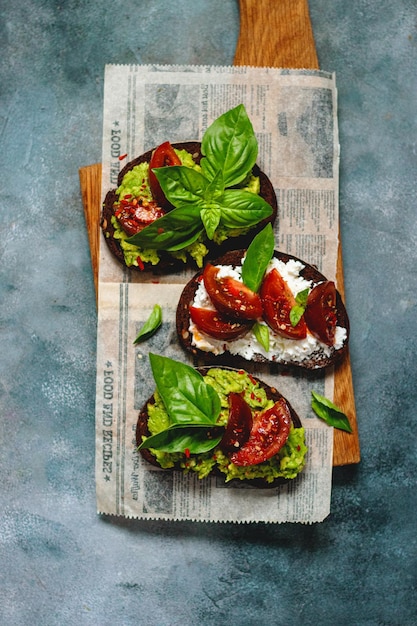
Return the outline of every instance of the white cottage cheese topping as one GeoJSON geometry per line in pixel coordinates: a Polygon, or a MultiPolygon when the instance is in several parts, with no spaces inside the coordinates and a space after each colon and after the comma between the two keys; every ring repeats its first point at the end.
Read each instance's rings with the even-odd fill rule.
{"type": "MultiPolygon", "coordinates": [[[[250,360],[256,355],[260,355],[269,360],[277,362],[293,362],[300,363],[316,353],[328,357],[334,349],[338,350],[342,347],[347,335],[346,329],[338,326],[336,328],[334,347],[330,348],[307,331],[307,338],[300,340],[288,339],[272,331],[262,319],[257,320],[269,329],[269,349],[268,354],[256,339],[252,330],[242,337],[232,341],[217,340],[201,332],[190,319],[189,331],[192,335],[192,345],[200,350],[219,355],[227,351],[234,355],[250,360]]],[[[300,276],[300,271],[305,267],[302,263],[292,259],[285,263],[274,257],[268,266],[266,273],[276,268],[284,279],[295,296],[302,290],[313,287],[313,283],[300,276]]],[[[200,308],[215,310],[202,281],[201,281],[196,291],[193,306],[200,308]]],[[[220,266],[218,277],[230,276],[241,281],[241,267],[220,266]]]]}

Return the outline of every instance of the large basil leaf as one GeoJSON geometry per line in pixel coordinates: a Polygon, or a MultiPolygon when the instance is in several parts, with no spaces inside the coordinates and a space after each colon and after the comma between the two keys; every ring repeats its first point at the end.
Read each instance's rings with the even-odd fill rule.
{"type": "Polygon", "coordinates": [[[249,288],[256,293],[259,289],[267,267],[273,255],[275,244],[274,234],[272,226],[269,222],[253,239],[247,250],[242,268],[242,282],[249,288]]]}
{"type": "Polygon", "coordinates": [[[189,244],[189,240],[195,240],[202,231],[202,224],[200,216],[200,207],[196,205],[185,205],[174,209],[162,217],[156,220],[134,235],[125,240],[129,243],[144,248],[151,248],[159,250],[168,250],[179,249],[189,244]]]}
{"type": "Polygon", "coordinates": [[[351,433],[352,431],[348,418],[338,407],[325,397],[312,390],[312,398],[311,405],[316,415],[325,421],[329,425],[334,427],[351,433]]]}
{"type": "Polygon", "coordinates": [[[218,393],[208,384],[204,381],[204,377],[192,367],[164,356],[149,353],[153,375],[160,395],[172,423],[181,424],[205,424],[210,423],[215,424],[220,412],[220,399],[218,393]]]}
{"type": "Polygon", "coordinates": [[[175,206],[187,204],[197,204],[203,200],[207,186],[209,185],[209,181],[199,172],[191,168],[184,166],[168,166],[160,168],[156,168],[153,170],[167,199],[175,206]]]}
{"type": "Polygon", "coordinates": [[[202,140],[201,151],[204,156],[200,163],[203,173],[209,180],[213,179],[219,169],[223,172],[224,186],[229,187],[239,184],[252,169],[256,161],[258,150],[258,146],[252,125],[247,115],[244,105],[241,104],[218,117],[206,130],[202,140]]]}
{"type": "Polygon", "coordinates": [[[221,223],[228,228],[240,228],[253,226],[272,214],[272,208],[262,197],[247,191],[241,190],[225,190],[221,200],[222,212],[221,223]]]}
{"type": "Polygon", "coordinates": [[[154,448],[165,452],[172,453],[179,452],[183,453],[186,451],[191,454],[195,454],[207,452],[214,448],[221,440],[223,433],[223,429],[217,429],[213,432],[213,425],[209,423],[205,424],[174,424],[167,429],[149,437],[142,442],[137,449],[150,448],[154,448]]]}

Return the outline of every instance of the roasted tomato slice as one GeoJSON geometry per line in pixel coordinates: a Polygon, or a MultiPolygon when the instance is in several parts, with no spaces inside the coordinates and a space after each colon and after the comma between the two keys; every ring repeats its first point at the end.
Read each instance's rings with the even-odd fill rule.
{"type": "Polygon", "coordinates": [[[296,326],[292,326],[290,319],[290,312],[292,308],[296,303],[294,296],[286,283],[276,268],[275,268],[267,274],[262,283],[260,290],[260,296],[263,307],[263,317],[272,330],[290,339],[302,339],[306,337],[307,329],[303,315],[296,326]]]}
{"type": "Polygon", "coordinates": [[[228,397],[229,405],[229,417],[225,432],[219,444],[222,450],[227,453],[236,452],[242,445],[246,443],[249,438],[253,423],[252,412],[250,407],[241,394],[235,392],[231,392],[228,397]]]}
{"type": "Polygon", "coordinates": [[[160,186],[158,179],[152,170],[160,167],[177,165],[181,165],[181,161],[169,141],[163,143],[154,150],[149,165],[149,179],[152,196],[159,206],[165,208],[171,208],[170,204],[167,200],[160,186]]]}
{"type": "Polygon", "coordinates": [[[287,403],[284,398],[280,398],[273,407],[261,413],[256,413],[253,420],[253,424],[249,438],[245,444],[236,452],[231,455],[230,459],[235,465],[242,466],[257,465],[269,459],[278,453],[281,448],[285,445],[289,435],[291,423],[291,414],[287,403]]]}
{"type": "Polygon", "coordinates": [[[156,202],[151,201],[141,198],[134,198],[124,197],[121,200],[115,212],[116,217],[124,231],[130,236],[134,235],[154,221],[166,213],[160,208],[156,202]]]}
{"type": "Polygon", "coordinates": [[[306,309],[304,315],[308,328],[313,335],[328,346],[332,346],[334,343],[337,321],[336,306],[336,288],[333,281],[325,281],[313,287],[308,296],[306,309]]]}
{"type": "Polygon", "coordinates": [[[258,294],[252,291],[247,287],[242,282],[231,277],[218,277],[219,268],[211,264],[207,264],[204,269],[203,274],[204,285],[213,304],[219,312],[236,319],[247,320],[255,320],[262,316],[263,309],[261,300],[258,294]]]}
{"type": "Polygon", "coordinates": [[[226,341],[235,339],[247,333],[253,324],[242,323],[228,319],[216,311],[190,306],[189,310],[191,319],[200,330],[206,334],[214,338],[226,341]]]}

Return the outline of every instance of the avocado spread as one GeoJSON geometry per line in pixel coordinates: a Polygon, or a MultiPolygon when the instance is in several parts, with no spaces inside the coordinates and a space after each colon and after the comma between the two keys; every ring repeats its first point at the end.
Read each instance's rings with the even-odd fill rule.
{"type": "MultiPolygon", "coordinates": [[[[150,164],[145,162],[135,166],[124,175],[121,185],[115,190],[120,199],[127,195],[144,198],[148,200],[152,200],[148,173],[150,164]]],[[[118,240],[123,251],[126,266],[139,266],[140,261],[154,265],[158,264],[160,257],[157,249],[142,249],[125,241],[130,236],[125,233],[114,214],[111,219],[114,230],[114,238],[118,240]]],[[[197,267],[201,268],[208,249],[204,242],[203,234],[196,242],[178,251],[170,252],[172,257],[186,263],[188,254],[195,262],[197,267]]],[[[248,230],[244,228],[232,230],[219,226],[214,234],[213,241],[219,245],[228,238],[239,236],[248,230]]],[[[200,171],[200,166],[194,162],[191,154],[185,150],[174,150],[180,158],[182,165],[200,171]]],[[[260,181],[258,177],[250,175],[244,185],[244,189],[258,195],[260,191],[260,181]]]]}
{"type": "MultiPolygon", "coordinates": [[[[186,455],[182,453],[167,453],[154,449],[150,449],[160,466],[166,469],[171,468],[180,468],[187,472],[191,471],[196,473],[200,479],[208,476],[215,468],[223,473],[227,482],[233,479],[262,479],[269,483],[278,478],[290,479],[295,478],[305,465],[305,457],[307,450],[305,443],[304,428],[296,428],[292,425],[288,439],[286,443],[277,455],[266,461],[257,465],[243,467],[233,464],[227,456],[217,447],[207,453],[186,455]]],[[[232,392],[241,393],[253,411],[263,411],[273,406],[274,402],[267,398],[265,390],[252,378],[246,372],[212,367],[206,374],[205,381],[213,387],[218,392],[221,402],[221,411],[218,420],[219,425],[226,426],[228,419],[229,408],[228,395],[232,392]]],[[[154,395],[155,403],[149,403],[147,408],[149,417],[148,426],[151,436],[169,427],[171,422],[157,390],[154,395]]]]}

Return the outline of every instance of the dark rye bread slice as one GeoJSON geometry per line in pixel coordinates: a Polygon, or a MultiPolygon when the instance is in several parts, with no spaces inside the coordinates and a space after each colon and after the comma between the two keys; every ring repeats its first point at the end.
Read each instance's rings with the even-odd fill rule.
{"type": "MultiPolygon", "coordinates": [[[[222,363],[242,366],[245,357],[235,355],[227,351],[217,356],[209,352],[201,350],[192,345],[192,336],[189,330],[190,321],[189,308],[194,299],[195,293],[200,283],[203,270],[200,270],[186,285],[182,293],[177,307],[176,320],[176,327],[179,340],[182,346],[195,357],[200,358],[203,363],[222,363]]],[[[295,367],[310,370],[316,370],[331,366],[340,361],[348,351],[349,331],[349,320],[346,310],[339,292],[337,292],[336,304],[337,310],[337,325],[346,329],[347,333],[346,339],[342,347],[338,349],[331,347],[329,356],[322,351],[318,351],[302,362],[296,362],[288,360],[268,360],[261,354],[255,354],[251,360],[258,363],[272,362],[285,367],[295,367]]],[[[274,257],[286,263],[291,259],[301,262],[304,266],[300,273],[306,280],[312,280],[314,285],[328,279],[315,268],[294,256],[275,250],[274,257]]],[[[212,265],[226,265],[239,266],[246,250],[235,250],[227,253],[214,261],[212,265]]]]}
{"type": "MultiPolygon", "coordinates": [[[[290,412],[292,423],[295,428],[301,428],[302,424],[298,415],[286,398],[274,387],[267,384],[255,376],[251,374],[251,378],[259,384],[265,391],[267,398],[275,403],[283,397],[290,412]]],[[[150,436],[148,425],[149,416],[148,409],[148,404],[155,404],[155,398],[153,394],[145,403],[140,411],[137,422],[136,431],[136,445],[139,446],[143,441],[142,437],[146,437],[150,436]]],[[[243,481],[256,487],[271,487],[288,482],[289,479],[279,478],[272,483],[268,483],[262,479],[257,479],[243,481]]],[[[144,459],[156,467],[160,467],[155,457],[148,449],[144,448],[140,452],[144,459]]],[[[214,365],[212,366],[205,366],[195,368],[204,376],[213,367],[220,369],[238,371],[237,369],[220,365],[214,365]]],[[[215,470],[215,475],[220,476],[224,476],[219,470],[215,470]]],[[[180,468],[173,468],[164,471],[173,471],[173,469],[182,469],[180,468]]],[[[240,482],[244,482],[239,479],[235,479],[240,482]]]]}
{"type": "MultiPolygon", "coordinates": [[[[244,236],[232,237],[219,246],[211,242],[205,242],[209,250],[208,257],[218,256],[233,248],[247,247],[255,235],[269,222],[274,223],[277,215],[277,199],[271,182],[264,172],[263,173],[256,164],[253,169],[253,174],[260,178],[260,194],[272,208],[272,215],[261,222],[244,236]]],[[[125,264],[123,252],[119,240],[114,238],[115,229],[112,224],[111,219],[114,213],[114,204],[118,199],[115,188],[107,192],[103,205],[100,225],[107,245],[110,251],[124,266],[125,264]]],[[[141,271],[151,271],[155,273],[176,272],[184,268],[184,262],[174,259],[169,253],[162,251],[159,253],[160,259],[158,264],[145,263],[143,269],[132,265],[130,269],[141,271]]],[[[188,151],[193,157],[195,162],[199,164],[202,157],[200,142],[184,142],[172,144],[175,149],[188,151]]],[[[139,164],[150,161],[153,150],[150,150],[131,161],[121,170],[118,176],[118,187],[121,183],[125,174],[139,164]]],[[[190,265],[192,262],[191,256],[189,257],[190,265]]]]}

